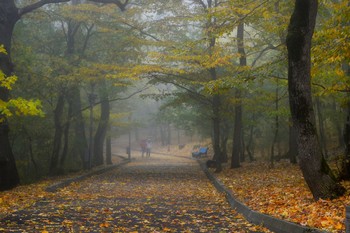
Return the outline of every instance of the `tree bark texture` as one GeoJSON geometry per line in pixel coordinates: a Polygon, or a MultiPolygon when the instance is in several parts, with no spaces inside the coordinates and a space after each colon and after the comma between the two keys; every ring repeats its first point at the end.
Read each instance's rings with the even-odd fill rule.
{"type": "Polygon", "coordinates": [[[311,42],[316,20],[318,4],[318,0],[296,0],[294,11],[292,15],[288,29],[287,41],[288,57],[288,85],[290,106],[293,123],[296,129],[299,160],[299,164],[306,182],[316,200],[321,199],[334,198],[344,193],[344,188],[336,182],[334,176],[324,158],[323,157],[316,130],[315,121],[315,116],[312,103],[310,75],[311,57],[311,42]]]}

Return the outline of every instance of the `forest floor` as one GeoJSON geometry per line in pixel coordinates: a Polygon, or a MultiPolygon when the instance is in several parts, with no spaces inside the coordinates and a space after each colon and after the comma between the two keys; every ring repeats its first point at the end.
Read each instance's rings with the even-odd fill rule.
{"type": "MultiPolygon", "coordinates": [[[[234,195],[237,199],[256,211],[299,224],[324,230],[335,233],[345,232],[344,220],[345,218],[345,206],[350,204],[350,182],[343,183],[347,190],[346,195],[334,200],[320,200],[315,202],[305,183],[298,165],[293,165],[284,160],[275,164],[274,168],[270,168],[268,163],[259,162],[243,163],[240,169],[229,169],[228,164],[224,165],[224,171],[218,174],[211,171],[234,195]]],[[[46,187],[67,177],[46,180],[30,185],[20,186],[10,191],[0,192],[0,220],[4,217],[31,207],[36,203],[44,199],[52,199],[56,198],[57,193],[49,193],[45,191],[46,187]]],[[[190,158],[191,154],[192,146],[188,145],[181,150],[176,147],[159,149],[162,154],[166,154],[179,155],[190,158]]],[[[218,203],[223,204],[224,198],[211,189],[206,186],[199,188],[203,191],[200,195],[206,198],[214,198],[218,203]]],[[[181,190],[172,186],[166,186],[172,179],[168,179],[161,187],[165,191],[159,196],[164,196],[172,192],[176,195],[192,195],[194,194],[183,194],[181,190]]],[[[247,232],[257,230],[266,231],[244,222],[242,218],[238,223],[243,222],[242,232],[247,232]]],[[[192,187],[186,180],[196,175],[194,174],[187,174],[182,181],[184,184],[177,183],[175,187],[192,187]]],[[[190,204],[196,203],[192,201],[185,204],[186,207],[180,205],[178,214],[183,215],[185,210],[190,204]]],[[[106,222],[100,222],[98,227],[108,229],[110,223],[106,222]]],[[[72,195],[72,189],[64,189],[60,195],[72,195]]],[[[112,190],[117,194],[120,187],[124,187],[127,182],[120,181],[121,186],[117,189],[112,190]]],[[[69,186],[75,190],[82,184],[74,184],[69,186]]],[[[166,230],[172,231],[170,227],[165,226],[163,233],[166,230]]],[[[178,223],[187,224],[181,218],[178,223]]],[[[149,191],[149,196],[152,196],[152,187],[149,191]]],[[[0,233],[4,228],[4,226],[0,226],[0,233]]],[[[104,181],[106,185],[110,185],[110,182],[104,181]]],[[[128,195],[122,194],[127,196],[132,194],[128,191],[128,195]]],[[[102,211],[108,212],[108,208],[102,211]]],[[[67,222],[67,226],[73,223],[67,222]]],[[[233,213],[228,212],[231,217],[233,213]]],[[[136,191],[133,195],[138,195],[136,191]]],[[[101,209],[96,211],[100,213],[101,209]]],[[[211,157],[209,156],[202,161],[211,157]]],[[[121,171],[124,169],[116,169],[121,171]]],[[[60,207],[64,208],[64,204],[60,207]]]]}

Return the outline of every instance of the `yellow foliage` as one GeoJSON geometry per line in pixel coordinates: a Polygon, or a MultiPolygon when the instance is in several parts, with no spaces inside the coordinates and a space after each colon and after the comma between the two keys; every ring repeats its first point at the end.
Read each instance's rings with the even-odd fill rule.
{"type": "Polygon", "coordinates": [[[6,77],[4,73],[0,70],[0,86],[3,87],[4,87],[9,90],[12,90],[12,85],[17,81],[17,77],[16,76],[12,76],[6,77]]]}
{"type": "Polygon", "coordinates": [[[7,53],[3,45],[0,45],[0,53],[2,53],[7,54],[7,53]]]}
{"type": "MultiPolygon", "coordinates": [[[[11,99],[7,101],[1,100],[0,98],[0,122],[4,120],[4,118],[13,116],[14,114],[17,115],[31,115],[42,116],[44,115],[41,109],[41,102],[38,100],[26,100],[22,98],[17,98],[15,99],[11,99]]],[[[17,80],[17,77],[13,75],[14,76],[6,76],[0,69],[0,87],[7,88],[5,89],[12,90],[13,86],[17,80]]],[[[3,45],[0,45],[0,53],[5,53],[6,55],[6,51],[3,46],[3,45]]]]}

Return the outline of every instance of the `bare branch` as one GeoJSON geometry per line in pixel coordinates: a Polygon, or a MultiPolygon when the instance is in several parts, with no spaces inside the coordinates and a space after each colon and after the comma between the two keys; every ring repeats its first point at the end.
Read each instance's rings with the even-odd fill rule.
{"type": "MultiPolygon", "coordinates": [[[[149,86],[144,86],[144,87],[138,90],[127,96],[123,97],[116,98],[112,99],[109,99],[108,102],[112,102],[117,101],[126,100],[132,97],[137,94],[142,92],[148,89],[149,88],[151,87],[149,86]]],[[[80,110],[81,112],[86,110],[90,108],[90,106],[86,106],[88,107],[83,108],[80,110]]],[[[98,105],[102,103],[102,101],[101,101],[94,103],[93,107],[94,106],[98,105]]]]}

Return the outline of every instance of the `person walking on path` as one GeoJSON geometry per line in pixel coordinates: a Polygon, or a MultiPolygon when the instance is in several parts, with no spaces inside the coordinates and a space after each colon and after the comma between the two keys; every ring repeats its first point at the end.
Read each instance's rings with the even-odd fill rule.
{"type": "Polygon", "coordinates": [[[151,152],[152,144],[150,139],[148,139],[146,145],[146,157],[150,157],[151,152]]]}

